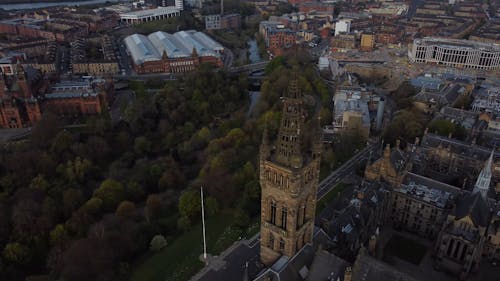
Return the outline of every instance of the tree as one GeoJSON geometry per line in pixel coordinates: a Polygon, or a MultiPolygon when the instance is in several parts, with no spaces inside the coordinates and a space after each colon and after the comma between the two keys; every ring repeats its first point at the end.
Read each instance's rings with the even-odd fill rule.
{"type": "Polygon", "coordinates": [[[142,136],[138,137],[137,137],[134,142],[134,150],[137,154],[142,155],[144,155],[150,152],[151,152],[152,144],[146,137],[142,136]]]}
{"type": "Polygon", "coordinates": [[[28,196],[22,200],[18,200],[20,201],[13,207],[12,214],[13,229],[15,233],[16,238],[21,239],[30,240],[42,234],[40,226],[39,221],[42,211],[41,204],[32,198],[28,198],[28,196]]]}
{"type": "Polygon", "coordinates": [[[95,197],[94,197],[90,199],[82,206],[81,210],[91,215],[94,215],[100,212],[102,208],[103,204],[103,200],[99,198],[95,197]]]}
{"type": "Polygon", "coordinates": [[[5,247],[3,251],[3,256],[7,261],[18,264],[25,264],[29,262],[30,258],[30,253],[29,248],[17,242],[11,242],[13,243],[8,243],[5,247]]]}
{"type": "Polygon", "coordinates": [[[250,219],[247,213],[240,209],[236,209],[233,216],[233,224],[238,227],[244,228],[247,227],[250,223],[250,219]]]}
{"type": "Polygon", "coordinates": [[[60,174],[64,175],[68,182],[83,182],[87,174],[90,170],[92,166],[92,164],[89,160],[80,158],[81,157],[77,157],[73,160],[69,160],[65,165],[63,164],[59,165],[57,169],[60,174]]]}
{"type": "Polygon", "coordinates": [[[438,134],[442,136],[447,136],[451,135],[456,138],[459,139],[464,139],[466,135],[466,131],[464,127],[459,124],[457,124],[445,119],[441,119],[439,120],[435,120],[430,123],[428,128],[430,132],[435,132],[438,134]]]}
{"type": "Polygon", "coordinates": [[[44,175],[40,174],[33,178],[33,179],[30,184],[30,188],[37,188],[42,190],[47,191],[49,187],[49,184],[45,178],[44,175]]]}
{"type": "Polygon", "coordinates": [[[126,187],[126,197],[127,199],[132,201],[136,201],[136,202],[140,200],[144,197],[144,191],[140,185],[136,182],[134,181],[132,181],[128,183],[126,187]]]}
{"type": "Polygon", "coordinates": [[[117,208],[115,214],[120,217],[125,218],[132,216],[135,210],[135,205],[133,202],[127,201],[122,201],[117,208]]]}
{"type": "Polygon", "coordinates": [[[201,211],[201,198],[199,193],[195,191],[186,191],[180,196],[178,208],[181,215],[187,217],[191,219],[198,215],[201,211]]]}
{"type": "Polygon", "coordinates": [[[60,120],[54,113],[46,112],[42,117],[42,118],[34,127],[30,135],[30,142],[36,146],[41,147],[48,147],[53,139],[59,131],[62,124],[60,120]]]}
{"type": "Polygon", "coordinates": [[[219,208],[217,200],[213,197],[209,196],[204,201],[204,202],[206,213],[208,216],[212,216],[216,214],[219,210],[219,208]]]}
{"type": "Polygon", "coordinates": [[[74,242],[68,250],[63,255],[63,259],[61,277],[65,280],[79,281],[98,280],[111,280],[113,276],[114,262],[114,256],[113,251],[108,243],[94,239],[82,239],[74,242]]]}
{"type": "Polygon", "coordinates": [[[69,151],[70,148],[73,143],[73,136],[66,130],[62,130],[57,134],[52,142],[51,151],[55,153],[56,155],[60,155],[64,152],[69,151]]]}
{"type": "Polygon", "coordinates": [[[58,224],[50,233],[50,241],[52,245],[61,245],[66,243],[69,238],[69,235],[64,225],[60,224],[58,224]]]}
{"type": "Polygon", "coordinates": [[[110,179],[105,179],[101,184],[98,189],[97,188],[94,192],[93,196],[102,200],[104,209],[107,210],[113,209],[116,205],[125,198],[125,191],[122,184],[116,180],[110,179]]]}
{"type": "Polygon", "coordinates": [[[156,194],[153,194],[149,195],[146,201],[145,214],[146,219],[148,222],[155,217],[156,213],[157,215],[161,209],[162,205],[161,199],[160,195],[156,194]]]}
{"type": "Polygon", "coordinates": [[[465,110],[469,109],[471,104],[473,100],[471,96],[472,95],[461,95],[455,102],[453,106],[456,108],[458,108],[465,109],[465,110]]]}
{"type": "Polygon", "coordinates": [[[185,216],[182,216],[178,219],[177,224],[178,229],[179,229],[183,231],[188,231],[191,227],[191,221],[189,217],[185,216]]]}
{"type": "Polygon", "coordinates": [[[150,249],[153,251],[157,252],[167,246],[167,242],[164,236],[160,235],[155,235],[152,239],[150,243],[150,249]]]}
{"type": "Polygon", "coordinates": [[[70,216],[73,211],[77,210],[80,205],[84,202],[84,200],[82,192],[78,189],[72,188],[66,189],[63,193],[62,198],[63,196],[62,203],[63,212],[66,216],[70,216]]]}

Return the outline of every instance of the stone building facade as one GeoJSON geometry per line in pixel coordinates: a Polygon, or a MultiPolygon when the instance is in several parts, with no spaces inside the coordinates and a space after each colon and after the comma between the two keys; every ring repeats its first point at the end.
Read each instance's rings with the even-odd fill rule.
{"type": "MultiPolygon", "coordinates": [[[[398,148],[391,150],[387,145],[380,159],[368,164],[365,171],[365,180],[385,184],[390,193],[386,209],[385,219],[379,223],[392,226],[396,229],[410,232],[434,241],[435,267],[453,273],[463,281],[473,272],[477,271],[482,261],[500,258],[500,211],[493,187],[495,167],[494,159],[496,151],[490,151],[489,157],[481,162],[480,157],[474,153],[474,163],[482,168],[479,174],[475,174],[476,179],[472,189],[466,183],[460,188],[444,183],[435,177],[428,177],[411,172],[412,163],[418,163],[415,170],[421,170],[423,162],[434,162],[432,149],[425,146],[430,144],[425,138],[420,146],[409,145],[411,152],[403,151],[398,148]]],[[[447,174],[450,164],[453,171],[458,172],[472,164],[463,162],[473,162],[466,157],[461,161],[451,161],[445,170],[436,170],[447,174]]],[[[448,156],[452,155],[450,147],[447,151],[448,156]]],[[[456,146],[457,141],[453,141],[456,146]]]]}
{"type": "Polygon", "coordinates": [[[60,115],[89,115],[101,113],[112,101],[114,93],[114,87],[112,82],[101,79],[95,79],[91,81],[66,81],[50,85],[48,81],[44,78],[40,71],[28,67],[25,71],[19,62],[15,67],[14,71],[12,75],[7,75],[0,73],[0,128],[16,128],[31,127],[41,120],[43,112],[50,111],[60,115]]]}
{"type": "Polygon", "coordinates": [[[267,136],[267,128],[264,134],[260,150],[260,182],[262,190],[261,201],[261,249],[260,254],[261,262],[268,267],[282,256],[292,257],[307,244],[312,243],[316,205],[316,197],[320,164],[320,154],[322,147],[319,125],[317,131],[319,136],[314,139],[318,141],[312,145],[311,153],[305,153],[302,148],[304,127],[304,118],[303,97],[298,87],[298,82],[295,78],[290,84],[283,101],[283,114],[277,140],[275,144],[276,149],[271,149],[267,136]]]}
{"type": "Polygon", "coordinates": [[[399,141],[395,148],[391,150],[390,146],[391,145],[387,144],[383,152],[383,156],[366,167],[365,172],[365,179],[372,181],[378,181],[382,180],[388,183],[392,186],[399,186],[402,182],[406,171],[411,170],[412,163],[409,159],[407,152],[399,148],[399,141]]]}
{"type": "Polygon", "coordinates": [[[20,63],[18,63],[12,75],[4,75],[0,73],[0,128],[19,128],[32,126],[41,119],[41,114],[39,102],[37,99],[38,92],[43,86],[44,81],[43,80],[40,73],[31,69],[29,75],[24,70],[20,63]]]}

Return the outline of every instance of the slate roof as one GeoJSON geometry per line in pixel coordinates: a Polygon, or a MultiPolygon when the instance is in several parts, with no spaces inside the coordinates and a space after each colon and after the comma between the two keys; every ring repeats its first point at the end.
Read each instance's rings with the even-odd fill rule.
{"type": "Polygon", "coordinates": [[[408,160],[409,159],[408,154],[406,151],[402,150],[398,147],[396,148],[391,150],[390,159],[391,163],[397,172],[399,172],[403,170],[408,160]]]}
{"type": "MultiPolygon", "coordinates": [[[[377,212],[377,209],[382,207],[385,195],[383,187],[376,183],[363,182],[354,192],[354,198],[347,203],[344,200],[336,202],[337,206],[336,210],[330,210],[331,214],[328,215],[329,220],[322,222],[325,230],[331,238],[334,248],[335,254],[350,261],[355,257],[351,255],[356,252],[361,245],[375,232],[374,216],[377,212]]],[[[341,197],[346,197],[344,193],[341,197]]]]}
{"type": "Polygon", "coordinates": [[[483,197],[482,197],[480,191],[475,193],[470,193],[459,199],[453,212],[457,220],[458,220],[469,215],[473,222],[477,226],[481,226],[486,227],[489,222],[490,213],[490,209],[487,203],[483,197]]]}
{"type": "Polygon", "coordinates": [[[450,105],[454,103],[460,94],[464,93],[465,89],[459,84],[454,84],[446,88],[442,91],[438,92],[432,91],[427,91],[423,88],[414,98],[415,100],[420,101],[425,103],[434,102],[440,106],[445,105],[450,105]]]}
{"type": "Polygon", "coordinates": [[[337,280],[344,281],[344,274],[345,270],[348,265],[346,261],[325,250],[319,250],[314,258],[309,275],[308,280],[319,281],[327,281],[332,280],[339,281],[337,280]]]}
{"type": "Polygon", "coordinates": [[[316,252],[320,245],[325,245],[329,239],[325,232],[322,229],[315,227],[313,235],[313,244],[308,243],[298,252],[293,257],[281,256],[271,267],[264,270],[260,273],[257,276],[254,280],[259,281],[267,280],[266,277],[273,281],[305,281],[309,273],[309,269],[313,261],[316,252]]]}
{"type": "MultiPolygon", "coordinates": [[[[486,161],[491,153],[491,148],[488,148],[476,145],[450,138],[440,136],[435,134],[428,133],[424,135],[420,146],[424,148],[429,147],[434,148],[440,145],[446,147],[450,146],[451,152],[465,156],[486,161]]],[[[500,152],[495,150],[495,154],[494,158],[500,158],[500,152]]]]}

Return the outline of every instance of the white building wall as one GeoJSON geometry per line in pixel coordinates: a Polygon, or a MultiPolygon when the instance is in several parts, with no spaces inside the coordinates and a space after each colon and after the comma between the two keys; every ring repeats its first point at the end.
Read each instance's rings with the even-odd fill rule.
{"type": "Polygon", "coordinates": [[[443,42],[426,42],[420,39],[416,39],[408,52],[409,60],[413,62],[434,63],[453,67],[470,68],[487,70],[500,69],[500,50],[492,45],[491,48],[486,48],[482,45],[479,47],[471,47],[470,43],[464,41],[464,44],[469,44],[469,45],[460,46],[457,42],[457,40],[453,41],[450,40],[450,45],[444,39],[443,42]],[[421,55],[422,51],[426,55],[421,55]]]}
{"type": "Polygon", "coordinates": [[[175,7],[181,11],[183,11],[183,6],[184,8],[183,4],[183,0],[175,0],[175,7]]]}
{"type": "Polygon", "coordinates": [[[351,24],[351,20],[349,19],[340,19],[335,25],[335,36],[336,36],[342,32],[349,33],[350,31],[351,24]]]}

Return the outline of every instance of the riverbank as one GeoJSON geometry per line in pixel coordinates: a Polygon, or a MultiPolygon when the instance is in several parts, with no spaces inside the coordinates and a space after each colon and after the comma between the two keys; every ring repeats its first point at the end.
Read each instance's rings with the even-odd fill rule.
{"type": "Polygon", "coordinates": [[[54,0],[22,0],[13,2],[12,0],[0,0],[0,9],[7,10],[20,10],[35,9],[51,7],[60,6],[74,6],[87,5],[100,4],[122,2],[128,2],[128,0],[68,0],[61,2],[54,2],[54,0]]]}

